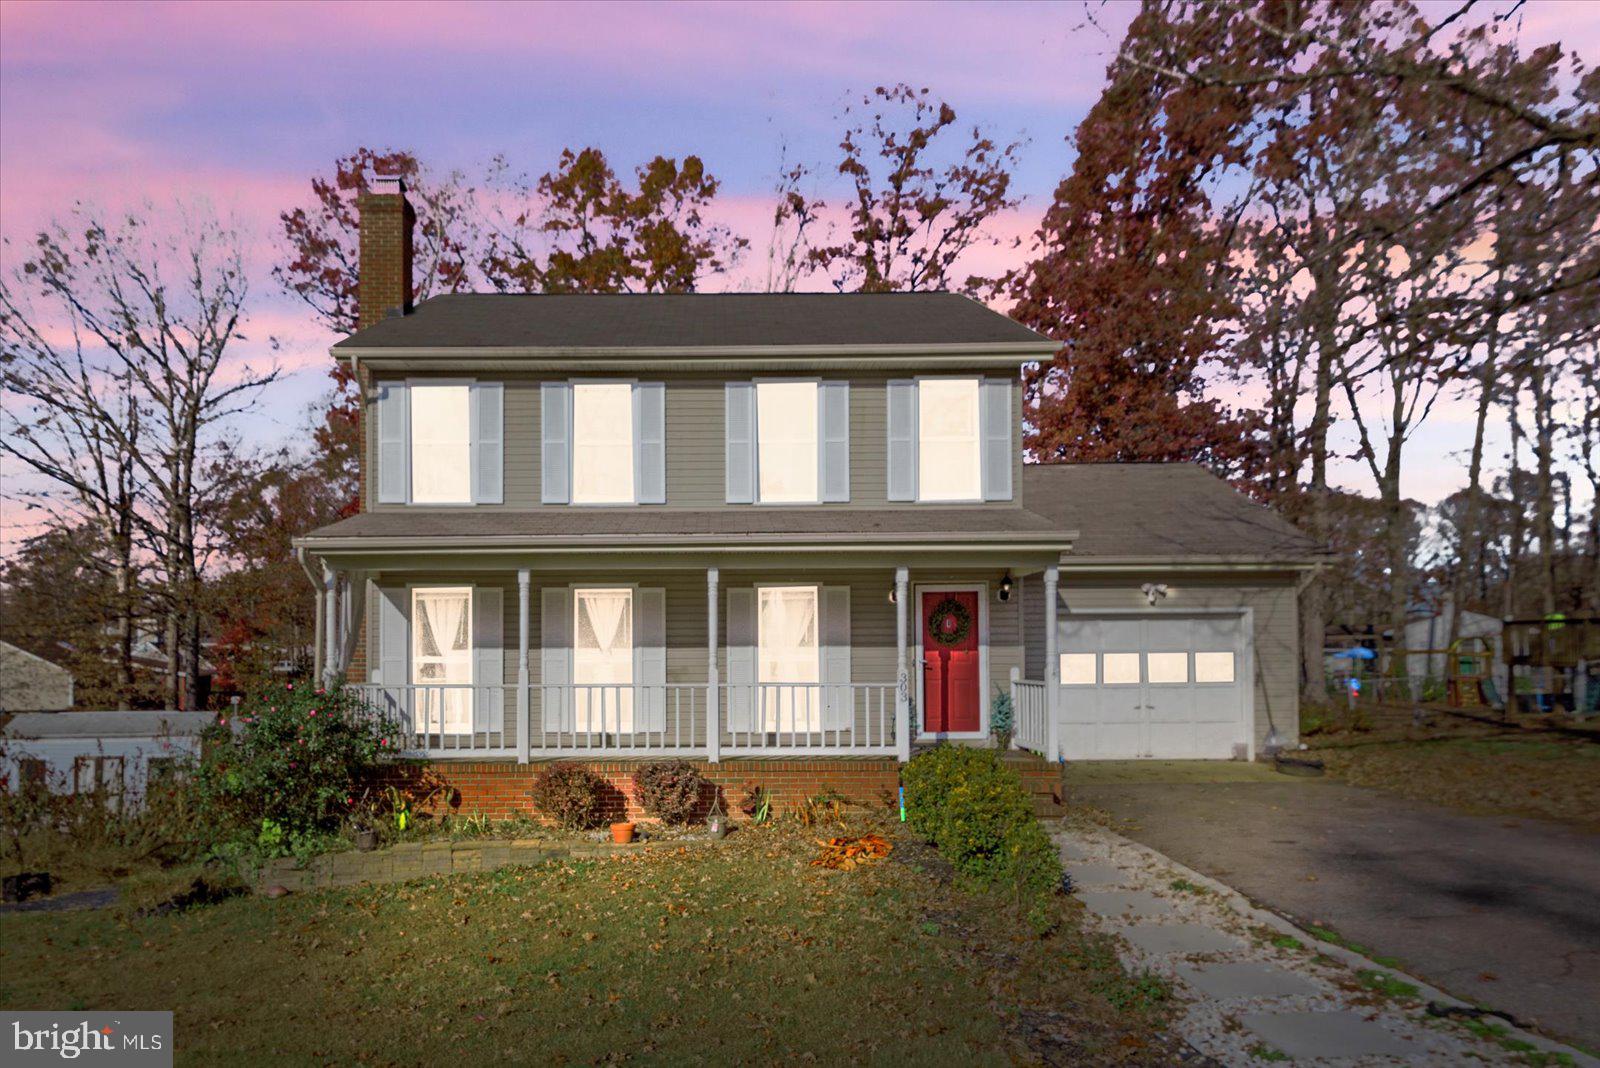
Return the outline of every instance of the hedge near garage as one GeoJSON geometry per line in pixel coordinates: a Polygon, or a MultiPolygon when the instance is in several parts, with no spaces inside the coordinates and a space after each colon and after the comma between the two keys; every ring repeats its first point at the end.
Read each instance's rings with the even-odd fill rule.
{"type": "Polygon", "coordinates": [[[941,745],[910,760],[903,772],[907,823],[913,831],[929,840],[956,870],[986,888],[1012,896],[1033,927],[1043,933],[1054,924],[1053,899],[1062,884],[1062,868],[1056,848],[1033,813],[1019,776],[1002,764],[997,750],[941,745]]]}

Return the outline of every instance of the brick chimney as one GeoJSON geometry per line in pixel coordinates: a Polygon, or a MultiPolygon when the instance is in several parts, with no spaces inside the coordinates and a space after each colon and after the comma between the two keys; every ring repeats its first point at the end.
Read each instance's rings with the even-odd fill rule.
{"type": "Polygon", "coordinates": [[[359,228],[358,328],[365,329],[389,315],[409,313],[412,307],[411,291],[414,212],[405,195],[403,180],[398,177],[374,176],[372,187],[358,195],[359,228]]]}

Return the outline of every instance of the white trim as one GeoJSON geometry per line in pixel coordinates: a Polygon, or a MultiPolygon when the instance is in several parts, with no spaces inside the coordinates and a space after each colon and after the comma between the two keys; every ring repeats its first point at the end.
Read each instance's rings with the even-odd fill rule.
{"type": "Polygon", "coordinates": [[[913,726],[918,741],[985,739],[989,737],[990,647],[989,586],[987,582],[971,583],[927,581],[913,583],[911,598],[915,611],[911,616],[908,638],[914,637],[917,643],[914,663],[917,723],[913,726]],[[927,711],[924,696],[925,671],[923,637],[925,621],[922,615],[922,597],[925,592],[978,592],[979,703],[980,729],[975,732],[929,732],[924,729],[927,711]]]}

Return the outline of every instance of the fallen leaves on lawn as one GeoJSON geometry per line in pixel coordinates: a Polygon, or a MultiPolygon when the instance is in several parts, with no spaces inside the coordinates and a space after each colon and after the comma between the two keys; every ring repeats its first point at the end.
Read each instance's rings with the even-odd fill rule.
{"type": "Polygon", "coordinates": [[[816,840],[821,848],[819,856],[811,861],[811,865],[832,870],[848,871],[863,863],[887,856],[892,850],[892,844],[880,835],[870,834],[861,836],[839,837],[816,840]]]}

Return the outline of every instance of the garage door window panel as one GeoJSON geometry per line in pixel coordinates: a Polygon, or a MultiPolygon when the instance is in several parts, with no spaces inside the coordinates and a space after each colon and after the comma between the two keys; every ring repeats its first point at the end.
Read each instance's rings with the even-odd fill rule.
{"type": "Polygon", "coordinates": [[[1233,684],[1236,680],[1235,654],[1229,650],[1220,652],[1195,652],[1195,682],[1205,684],[1233,684]]]}
{"type": "Polygon", "coordinates": [[[1062,686],[1094,686],[1097,681],[1097,656],[1092,653],[1061,653],[1060,658],[1060,678],[1062,686]]]}
{"type": "Polygon", "coordinates": [[[1103,684],[1108,686],[1129,685],[1138,685],[1141,681],[1140,663],[1142,654],[1135,652],[1108,652],[1102,658],[1103,676],[1103,684]]]}
{"type": "Polygon", "coordinates": [[[1152,652],[1147,654],[1147,680],[1150,684],[1159,685],[1187,684],[1189,680],[1188,654],[1184,652],[1152,652]]]}

